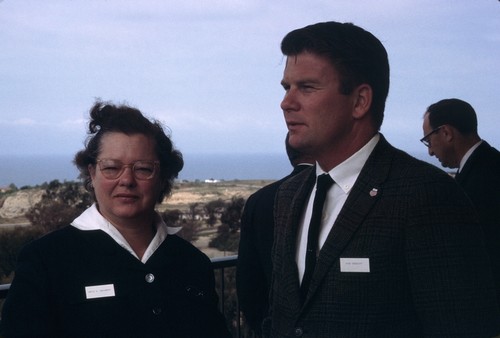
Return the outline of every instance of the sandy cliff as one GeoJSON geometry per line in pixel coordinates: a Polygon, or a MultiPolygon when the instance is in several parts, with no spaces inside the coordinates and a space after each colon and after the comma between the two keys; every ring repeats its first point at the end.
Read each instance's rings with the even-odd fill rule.
{"type": "Polygon", "coordinates": [[[21,190],[9,195],[4,198],[2,207],[0,209],[0,218],[9,219],[23,217],[26,212],[34,205],[41,200],[43,194],[43,190],[39,189],[28,189],[26,190],[21,190]]]}

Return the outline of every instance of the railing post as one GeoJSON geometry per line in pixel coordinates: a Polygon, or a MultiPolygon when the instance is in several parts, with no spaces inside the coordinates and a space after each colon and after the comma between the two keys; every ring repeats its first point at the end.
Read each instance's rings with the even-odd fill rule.
{"type": "Polygon", "coordinates": [[[225,277],[224,279],[225,275],[224,273],[225,271],[224,267],[222,267],[220,268],[221,286],[221,311],[224,315],[225,313],[225,277]]]}
{"type": "MultiPolygon", "coordinates": [[[[236,268],[238,255],[234,255],[232,256],[216,257],[211,259],[212,263],[213,270],[220,270],[220,295],[221,301],[220,308],[223,315],[227,317],[225,304],[226,293],[225,276],[225,268],[236,268]]],[[[233,319],[237,321],[236,326],[236,337],[241,337],[241,324],[240,314],[239,303],[236,298],[236,318],[230,318],[232,323],[233,319]]]]}

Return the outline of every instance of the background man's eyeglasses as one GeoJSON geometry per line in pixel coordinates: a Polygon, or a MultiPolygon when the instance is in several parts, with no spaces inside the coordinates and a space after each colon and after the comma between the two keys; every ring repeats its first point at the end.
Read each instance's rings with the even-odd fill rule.
{"type": "Polygon", "coordinates": [[[128,164],[124,164],[120,161],[111,159],[98,159],[97,162],[100,170],[103,176],[108,179],[116,179],[120,177],[124,172],[126,167],[130,167],[135,178],[139,180],[148,180],[154,177],[156,172],[156,168],[160,165],[159,161],[138,161],[128,164]]]}
{"type": "Polygon", "coordinates": [[[423,137],[420,141],[421,142],[427,147],[431,146],[430,145],[430,142],[429,137],[433,134],[438,132],[443,126],[440,126],[434,129],[423,137]]]}

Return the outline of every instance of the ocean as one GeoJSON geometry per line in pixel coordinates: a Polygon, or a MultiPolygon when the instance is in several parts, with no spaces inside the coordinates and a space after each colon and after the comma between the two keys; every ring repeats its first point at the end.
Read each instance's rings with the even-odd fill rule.
{"type": "MultiPolygon", "coordinates": [[[[241,180],[256,179],[276,180],[288,174],[292,170],[286,154],[282,154],[184,154],[185,165],[179,175],[179,179],[191,181],[211,179],[222,180],[232,180],[237,179],[241,180]]],[[[55,180],[64,181],[73,181],[78,180],[78,171],[72,162],[73,155],[35,155],[31,156],[21,155],[14,156],[0,155],[0,187],[5,187],[12,184],[19,188],[26,186],[34,186],[55,180]]],[[[441,168],[439,163],[434,157],[430,157],[427,153],[410,154],[441,168]]]]}

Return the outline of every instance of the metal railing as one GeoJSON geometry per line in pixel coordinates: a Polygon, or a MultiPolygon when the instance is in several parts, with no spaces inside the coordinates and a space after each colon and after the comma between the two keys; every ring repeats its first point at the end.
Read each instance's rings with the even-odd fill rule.
{"type": "Polygon", "coordinates": [[[212,265],[215,272],[219,269],[220,275],[220,280],[221,286],[220,286],[221,308],[221,312],[224,313],[224,306],[225,284],[225,268],[237,267],[236,266],[238,256],[234,255],[232,256],[216,257],[211,259],[212,265]]]}
{"type": "MultiPolygon", "coordinates": [[[[226,268],[235,268],[236,266],[238,255],[232,255],[234,256],[216,257],[211,259],[212,265],[215,273],[220,273],[220,287],[219,291],[220,301],[220,309],[227,319],[228,314],[225,313],[225,299],[227,296],[226,294],[225,277],[226,268]]],[[[0,300],[5,299],[7,296],[10,284],[0,284],[0,300]]],[[[236,337],[241,337],[241,330],[239,314],[239,306],[237,306],[237,310],[236,327],[236,337]]]]}
{"type": "Polygon", "coordinates": [[[10,287],[10,284],[0,284],[0,300],[6,298],[8,291],[10,287]]]}

